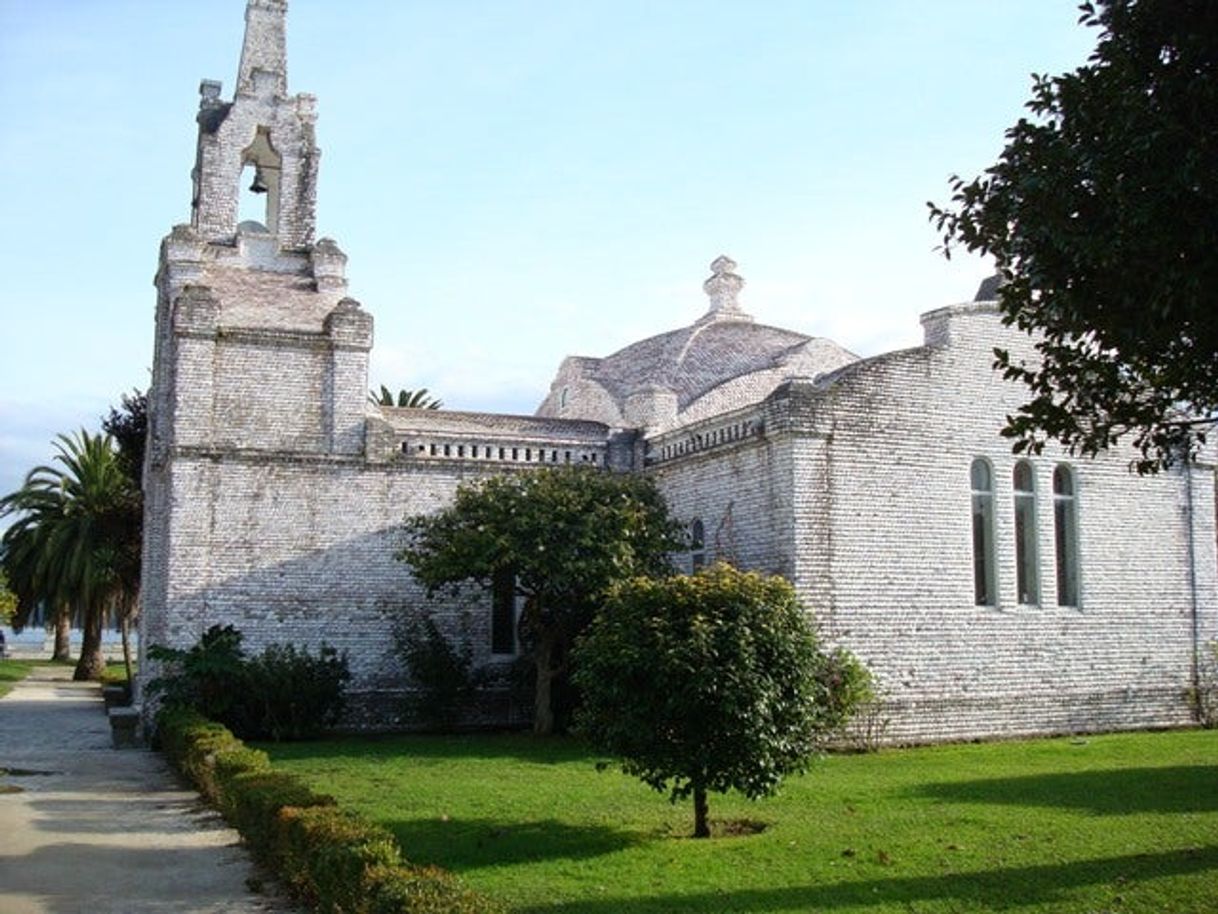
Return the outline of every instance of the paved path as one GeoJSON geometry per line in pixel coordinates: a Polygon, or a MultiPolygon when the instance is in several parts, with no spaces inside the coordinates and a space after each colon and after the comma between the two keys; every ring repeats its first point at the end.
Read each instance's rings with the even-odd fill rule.
{"type": "Polygon", "coordinates": [[[71,668],[39,667],[0,702],[0,913],[9,914],[257,914],[292,911],[280,901],[252,893],[246,883],[254,874],[248,858],[232,831],[174,776],[160,756],[146,749],[112,750],[108,723],[97,685],[70,682],[71,668]]]}

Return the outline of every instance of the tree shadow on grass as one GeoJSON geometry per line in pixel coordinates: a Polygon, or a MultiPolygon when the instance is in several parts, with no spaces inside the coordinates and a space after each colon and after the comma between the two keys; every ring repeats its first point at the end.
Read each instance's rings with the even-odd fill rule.
{"type": "Polygon", "coordinates": [[[615,852],[647,841],[646,836],[606,826],[575,826],[553,820],[525,822],[489,819],[415,819],[383,822],[396,836],[408,860],[420,863],[433,863],[458,872],[486,866],[498,866],[558,859],[584,859],[615,852]]]}
{"type": "Polygon", "coordinates": [[[250,743],[266,751],[275,759],[291,760],[295,758],[322,759],[409,759],[413,762],[441,764],[457,760],[491,760],[510,759],[543,765],[585,761],[591,765],[601,758],[586,745],[569,736],[538,737],[523,732],[501,732],[439,735],[435,734],[406,734],[338,735],[319,741],[292,743],[250,743]]]}
{"type": "Polygon", "coordinates": [[[921,785],[913,793],[918,796],[957,802],[1082,809],[1100,815],[1147,813],[1193,813],[1218,811],[1218,766],[1197,765],[1104,770],[1058,773],[921,785]]]}
{"type": "Polygon", "coordinates": [[[891,910],[922,910],[922,904],[945,903],[947,910],[974,911],[1012,910],[1031,905],[1070,906],[1073,891],[1093,886],[1110,901],[1122,893],[1136,892],[1139,882],[1162,877],[1198,875],[1209,871],[1214,876],[1173,909],[1174,914],[1199,914],[1211,911],[1218,894],[1218,846],[1211,846],[1149,854],[1135,854],[1069,863],[995,869],[966,873],[840,882],[825,884],[632,897],[608,897],[534,905],[518,909],[519,914],[701,914],[758,914],[771,911],[864,911],[885,905],[891,910]]]}

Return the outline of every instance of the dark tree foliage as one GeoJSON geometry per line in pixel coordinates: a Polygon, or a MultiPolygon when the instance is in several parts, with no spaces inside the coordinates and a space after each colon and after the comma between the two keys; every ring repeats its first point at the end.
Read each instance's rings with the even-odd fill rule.
{"type": "Polygon", "coordinates": [[[161,674],[149,684],[149,691],[165,705],[189,708],[226,726],[243,739],[297,740],[315,737],[339,721],[345,704],[345,689],[350,677],[346,656],[323,643],[316,656],[294,645],[270,644],[259,654],[249,658],[242,647],[243,634],[232,625],[213,625],[192,648],[182,650],[151,644],[148,657],[161,664],[161,674]]]}
{"type": "Polygon", "coordinates": [[[1004,320],[1034,335],[1040,359],[1027,363],[997,349],[995,367],[1029,387],[1031,397],[1004,429],[1017,451],[1039,453],[1047,439],[1057,439],[1072,453],[1092,456],[1130,435],[1141,456],[1133,463],[1139,472],[1153,472],[1193,456],[1218,418],[1218,4],[1210,0],[1099,0],[1082,4],[1080,23],[1099,29],[1098,45],[1085,66],[1061,76],[1034,76],[1030,113],[1006,132],[1007,145],[998,162],[971,183],[954,176],[952,205],[942,209],[929,203],[948,255],[955,246],[993,256],[1004,283],[998,297],[1004,320]]]}
{"type": "Polygon", "coordinates": [[[521,644],[535,665],[534,732],[541,734],[553,732],[552,682],[567,672],[567,653],[574,637],[588,625],[611,584],[638,575],[669,573],[668,554],[682,547],[681,527],[669,518],[665,502],[651,481],[640,476],[615,474],[588,467],[562,466],[494,477],[460,487],[451,506],[435,514],[418,516],[407,521],[408,546],[398,554],[429,592],[471,582],[490,589],[496,577],[511,579],[523,604],[518,625],[521,644]]]}
{"type": "Polygon", "coordinates": [[[774,793],[786,775],[804,770],[822,736],[839,728],[846,710],[833,705],[823,670],[829,662],[786,579],[743,572],[721,563],[693,576],[677,576],[662,580],[636,579],[615,587],[607,604],[577,644],[575,676],[585,699],[577,714],[577,729],[603,750],[623,759],[623,769],[675,801],[694,798],[695,837],[709,836],[707,793],[737,790],[754,800],[774,793]]]}
{"type": "Polygon", "coordinates": [[[142,477],[148,422],[148,408],[147,393],[134,390],[129,394],[122,394],[120,409],[112,408],[102,420],[102,428],[114,441],[118,451],[120,464],[136,489],[142,489],[142,477]]]}
{"type": "Polygon", "coordinates": [[[123,653],[128,679],[134,675],[130,641],[130,627],[138,613],[139,593],[141,578],[143,503],[142,481],[148,424],[148,402],[146,392],[135,390],[122,396],[119,410],[112,407],[102,421],[102,428],[116,444],[118,465],[129,481],[129,494],[115,520],[119,530],[117,542],[122,558],[121,573],[124,583],[122,597],[117,608],[122,632],[123,653]]]}

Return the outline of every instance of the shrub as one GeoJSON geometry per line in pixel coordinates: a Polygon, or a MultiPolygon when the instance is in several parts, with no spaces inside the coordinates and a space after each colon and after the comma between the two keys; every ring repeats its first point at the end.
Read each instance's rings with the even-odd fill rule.
{"type": "Polygon", "coordinates": [[[163,705],[189,707],[207,718],[222,723],[242,738],[284,740],[308,738],[339,721],[344,705],[344,688],[350,677],[346,658],[323,643],[317,656],[292,645],[269,645],[261,654],[248,659],[241,646],[242,634],[231,625],[210,627],[197,645],[184,651],[155,645],[148,651],[152,658],[165,664],[163,673],[148,686],[152,694],[162,696],[163,705]]]}
{"type": "Polygon", "coordinates": [[[406,866],[372,868],[366,876],[372,890],[366,914],[491,914],[502,909],[487,899],[462,887],[452,875],[437,867],[406,866]]]}
{"type": "Polygon", "coordinates": [[[323,644],[315,658],[308,651],[289,645],[269,645],[261,654],[246,661],[244,668],[244,684],[248,694],[237,704],[242,718],[238,730],[248,738],[268,738],[275,741],[305,739],[339,722],[345,705],[344,689],[351,676],[346,659],[334,649],[323,644]]]}
{"type": "Polygon", "coordinates": [[[371,893],[369,874],[374,868],[395,867],[401,864],[401,854],[392,835],[357,816],[332,807],[295,808],[289,807],[281,810],[278,816],[275,857],[282,874],[294,892],[323,912],[349,912],[362,910],[366,899],[371,893]]]}
{"type": "Polygon", "coordinates": [[[859,659],[842,647],[829,652],[821,654],[817,667],[816,678],[822,690],[820,706],[821,724],[826,741],[845,744],[860,751],[876,751],[890,722],[885,715],[883,699],[879,692],[873,675],[859,659]]]}
{"type": "Polygon", "coordinates": [[[414,867],[404,862],[392,834],[336,807],[333,798],[315,793],[295,776],[271,768],[265,753],[247,747],[223,726],[207,720],[191,708],[165,707],[157,718],[162,748],[175,766],[189,777],[242,835],[256,857],[276,871],[291,891],[323,912],[334,914],[491,914],[499,909],[491,902],[461,887],[454,877],[434,867],[414,867]]]}
{"type": "Polygon", "coordinates": [[[1196,719],[1206,729],[1218,728],[1218,640],[1210,640],[1199,653],[1196,684],[1188,690],[1188,698],[1196,719]]]}
{"type": "Polygon", "coordinates": [[[227,781],[218,806],[227,821],[241,833],[254,855],[263,862],[277,868],[276,854],[280,814],[283,809],[333,806],[335,802],[331,796],[317,794],[295,776],[281,771],[266,769],[241,772],[227,781]]]}
{"type": "Polygon", "coordinates": [[[472,652],[467,642],[458,648],[443,633],[430,616],[415,619],[398,627],[395,633],[396,650],[417,690],[407,698],[407,710],[431,726],[443,730],[450,729],[458,719],[462,708],[473,696],[477,683],[472,672],[472,652]]]}
{"type": "Polygon", "coordinates": [[[230,716],[234,704],[244,692],[241,684],[244,668],[244,652],[241,647],[242,634],[231,625],[215,625],[207,630],[196,645],[184,651],[159,645],[150,646],[148,656],[163,665],[163,673],[149,683],[149,693],[159,697],[164,704],[193,708],[206,718],[213,720],[224,720],[230,716]]]}

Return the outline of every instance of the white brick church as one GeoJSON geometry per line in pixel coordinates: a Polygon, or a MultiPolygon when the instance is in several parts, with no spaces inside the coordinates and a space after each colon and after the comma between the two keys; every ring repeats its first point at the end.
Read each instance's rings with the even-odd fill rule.
{"type": "MultiPolygon", "coordinates": [[[[270,642],[329,643],[349,652],[357,722],[388,723],[403,684],[390,633],[401,616],[429,607],[405,566],[394,558],[404,517],[444,506],[459,484],[497,473],[574,462],[651,475],[693,533],[686,569],[720,558],[790,578],[829,642],[846,646],[868,663],[890,697],[891,738],[901,741],[1183,725],[1192,720],[1186,697],[1204,642],[1218,637],[1214,450],[1200,463],[1147,478],[1131,475],[1125,450],[1084,461],[1047,449],[1042,457],[1017,458],[997,432],[1026,395],[991,369],[994,345],[1031,351],[1027,337],[1002,325],[990,295],[922,315],[924,345],[863,360],[833,342],[759,323],[741,309],[736,264],[720,256],[703,285],[709,306],[694,322],[599,358],[567,357],[534,417],[377,407],[367,401],[373,316],[348,294],[344,255],[332,240],[313,238],[319,154],[314,142],[315,99],[287,91],[284,0],[249,0],[244,48],[232,100],[211,80],[202,82],[190,223],[173,227],[161,247],[149,448],[141,644],[189,646],[213,623],[234,623],[254,648],[270,642]],[[238,193],[251,180],[266,192],[266,222],[238,224],[238,193]]],[[[489,594],[439,608],[485,664],[510,660],[516,646],[496,623],[489,594]]]]}

